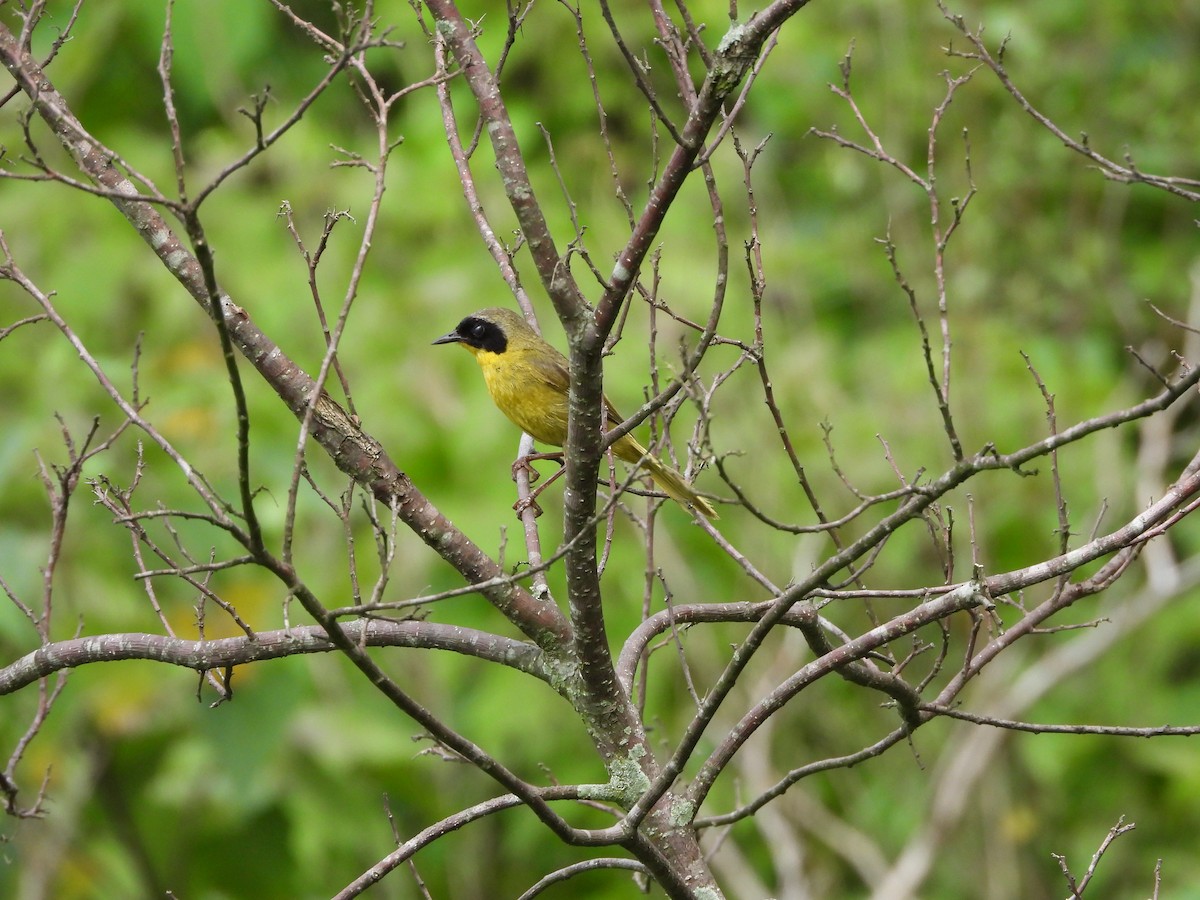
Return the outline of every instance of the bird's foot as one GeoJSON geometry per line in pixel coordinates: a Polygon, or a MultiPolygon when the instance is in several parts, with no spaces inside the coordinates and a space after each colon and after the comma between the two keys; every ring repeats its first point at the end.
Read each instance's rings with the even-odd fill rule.
{"type": "Polygon", "coordinates": [[[522,456],[515,460],[511,467],[512,480],[516,482],[521,471],[525,471],[528,475],[529,483],[533,484],[540,478],[540,474],[532,465],[528,456],[522,456]]]}
{"type": "MultiPolygon", "coordinates": [[[[529,496],[520,499],[512,506],[519,519],[527,509],[533,509],[535,517],[542,515],[543,511],[536,501],[537,497],[548,487],[563,474],[566,468],[559,468],[547,481],[529,492],[529,496]]],[[[556,461],[563,465],[563,454],[559,453],[533,454],[519,458],[513,465],[513,476],[515,481],[519,471],[524,467],[530,474],[530,485],[537,479],[538,474],[530,465],[530,460],[547,459],[556,461]]]]}
{"type": "Polygon", "coordinates": [[[519,457],[513,462],[511,469],[512,479],[516,481],[519,473],[523,470],[528,473],[531,485],[540,478],[540,474],[532,465],[533,461],[548,460],[556,461],[561,467],[565,465],[562,451],[544,453],[534,453],[519,457]]]}
{"type": "Polygon", "coordinates": [[[539,517],[544,513],[542,509],[535,499],[536,494],[528,497],[519,499],[512,507],[516,513],[518,519],[522,518],[524,512],[528,509],[532,509],[535,518],[539,517]]]}

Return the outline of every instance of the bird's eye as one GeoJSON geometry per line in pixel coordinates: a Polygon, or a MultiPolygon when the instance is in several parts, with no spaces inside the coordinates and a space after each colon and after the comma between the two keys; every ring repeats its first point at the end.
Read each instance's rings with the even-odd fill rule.
{"type": "Polygon", "coordinates": [[[481,323],[475,323],[471,329],[471,336],[477,339],[481,340],[486,336],[487,330],[485,324],[481,323]]]}

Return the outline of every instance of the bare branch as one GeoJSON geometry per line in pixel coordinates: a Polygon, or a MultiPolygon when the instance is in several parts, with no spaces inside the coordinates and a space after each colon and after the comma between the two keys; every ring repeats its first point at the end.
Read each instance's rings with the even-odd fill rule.
{"type": "Polygon", "coordinates": [[[1058,862],[1061,870],[1068,884],[1071,898],[1081,898],[1086,888],[1091,881],[1101,859],[1116,838],[1132,830],[1137,826],[1133,823],[1125,824],[1122,815],[1108,833],[1093,856],[1083,877],[1077,881],[1067,867],[1065,857],[1058,854],[1052,854],[1053,858],[1058,862]]]}
{"type": "Polygon", "coordinates": [[[608,869],[626,870],[649,875],[649,869],[643,864],[635,860],[620,858],[607,858],[601,857],[579,862],[562,868],[548,874],[520,895],[518,900],[531,900],[552,886],[566,881],[578,874],[608,869]]]}
{"type": "Polygon", "coordinates": [[[1144,738],[1167,735],[1174,736],[1192,736],[1200,734],[1200,726],[1152,726],[1140,727],[1128,726],[1045,724],[1026,722],[975,714],[940,704],[921,704],[921,710],[935,714],[969,722],[1008,730],[1039,734],[1047,733],[1058,734],[1085,734],[1144,738]]]}
{"type": "Polygon", "coordinates": [[[1079,141],[1070,137],[1055,123],[1032,104],[1012,81],[1002,62],[1004,48],[1008,41],[1001,42],[999,55],[993,55],[984,44],[982,27],[973,31],[966,26],[964,18],[958,14],[950,13],[942,0],[938,0],[938,6],[944,16],[967,40],[973,49],[969,51],[958,51],[949,46],[945,49],[948,55],[979,61],[993,72],[1002,85],[1024,111],[1069,149],[1095,163],[1106,178],[1127,184],[1142,183],[1161,189],[1194,202],[1200,200],[1200,180],[1143,173],[1127,159],[1128,165],[1123,166],[1105,157],[1090,147],[1086,133],[1079,141]]]}
{"type": "MultiPolygon", "coordinates": [[[[203,672],[307,653],[327,653],[337,648],[319,626],[294,626],[290,629],[258,632],[252,637],[196,640],[139,633],[109,634],[49,643],[0,669],[0,695],[8,694],[55,673],[98,662],[135,659],[154,660],[203,672]]],[[[387,646],[446,650],[509,666],[548,681],[550,673],[544,668],[542,654],[534,645],[458,626],[418,621],[361,620],[340,626],[345,638],[363,646],[387,646]]]]}

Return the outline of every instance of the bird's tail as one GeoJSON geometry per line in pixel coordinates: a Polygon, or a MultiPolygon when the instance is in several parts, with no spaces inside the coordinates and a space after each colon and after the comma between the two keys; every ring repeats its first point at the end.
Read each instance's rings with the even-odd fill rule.
{"type": "Polygon", "coordinates": [[[719,517],[712,505],[689,485],[682,474],[646,451],[638,442],[631,440],[627,443],[624,438],[613,447],[619,457],[631,463],[644,465],[654,481],[669,497],[684,506],[690,505],[707,517],[714,520],[719,517]]]}

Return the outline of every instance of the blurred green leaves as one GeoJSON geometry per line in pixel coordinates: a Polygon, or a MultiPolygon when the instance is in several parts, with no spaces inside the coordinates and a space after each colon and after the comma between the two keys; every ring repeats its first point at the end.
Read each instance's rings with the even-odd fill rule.
{"type": "MultiPolygon", "coordinates": [[[[341,660],[309,656],[235,671],[235,701],[210,710],[193,672],[129,663],[76,672],[20,773],[31,786],[52,766],[50,817],[5,828],[12,862],[0,867],[0,894],[73,898],[145,894],[160,887],[190,898],[327,896],[394,846],[383,795],[402,839],[495,788],[478,774],[438,758],[341,660]]],[[[883,443],[904,475],[942,470],[951,460],[919,349],[918,331],[877,240],[890,233],[925,316],[935,317],[927,200],[893,171],[807,134],[813,125],[859,136],[845,106],[826,89],[852,40],[855,97],[892,152],[914,167],[924,164],[930,110],[965,65],[942,51],[956,36],[930,3],[811,4],[783,33],[737,125],[745,146],[772,135],[753,172],[766,266],[766,356],[797,451],[828,513],[840,516],[859,501],[828,468],[823,425],[849,482],[869,493],[896,486],[883,443]]],[[[1108,183],[1034,124],[983,71],[955,100],[939,138],[937,176],[947,196],[966,194],[964,128],[978,192],[947,257],[955,406],[968,453],[991,441],[1004,452],[1046,435],[1045,406],[1020,351],[1027,353],[1067,424],[1148,395],[1156,385],[1123,349],[1132,344],[1166,367],[1183,339],[1143,302],[1188,318],[1195,210],[1163,193],[1108,183]]],[[[489,401],[471,360],[428,344],[471,310],[510,300],[470,223],[430,90],[399,106],[380,232],[349,322],[341,355],[362,420],[431,499],[484,548],[520,558],[508,468],[519,436],[489,401]]],[[[48,290],[114,380],[127,389],[140,334],[139,384],[149,417],[227,497],[235,494],[234,420],[215,333],[107,202],[56,186],[0,181],[0,223],[20,264],[48,290]]],[[[1014,743],[981,811],[947,852],[974,860],[1001,840],[1015,859],[1009,897],[1061,894],[1050,850],[1083,861],[1122,812],[1140,824],[1121,886],[1146,892],[1157,855],[1174,886],[1200,881],[1191,845],[1199,793],[1190,742],[1044,737],[1014,743]]],[[[959,8],[1008,44],[1009,71],[1040,109],[1118,159],[1126,146],[1139,167],[1193,176],[1200,124],[1189,107],[1200,21],[1195,5],[1104,3],[959,8]]],[[[202,210],[222,284],[288,354],[314,373],[323,349],[301,255],[277,213],[286,200],[307,247],[315,247],[327,213],[342,211],[317,276],[327,311],[341,303],[371,193],[368,172],[341,164],[375,140],[352,88],[340,81],[283,140],[209,199],[202,210]]],[[[266,3],[175,3],[173,80],[193,192],[253,144],[253,124],[237,111],[270,86],[266,122],[278,122],[326,71],[321,52],[266,3]]],[[[117,421],[97,386],[47,322],[22,328],[0,344],[0,576],[22,597],[40,592],[49,520],[33,450],[50,464],[63,458],[57,411],[75,435],[117,421]]],[[[571,16],[547,3],[518,34],[504,84],[533,178],[564,248],[574,235],[538,123],[546,128],[601,273],[628,229],[611,187],[571,16]]],[[[88,127],[166,189],[175,184],[157,66],[163,3],[85,4],[80,22],[49,72],[88,127]]],[[[527,778],[601,779],[582,730],[561,725],[567,706],[543,686],[462,658],[399,650],[378,656],[413,692],[527,778]]],[[[1147,723],[1195,721],[1192,620],[1185,601],[1029,714],[1034,719],[1147,723]]],[[[56,589],[60,634],[156,629],[123,534],[83,491],[76,499],[56,589]]],[[[555,860],[572,861],[527,814],[507,813],[417,857],[436,897],[514,896],[555,860]]],[[[893,855],[924,818],[932,774],[902,749],[859,769],[824,776],[805,788],[893,855]]],[[[812,518],[746,368],[714,404],[713,441],[757,503],[787,522],[812,518]]],[[[997,473],[972,484],[983,562],[990,572],[1032,563],[1059,545],[1045,464],[1033,478],[997,473]]],[[[893,714],[855,688],[827,681],[785,711],[777,777],[800,760],[852,751],[893,714]]],[[[716,275],[711,212],[699,183],[687,185],[663,230],[660,299],[689,317],[707,309],[716,275]]],[[[656,165],[646,109],[591,9],[583,11],[614,152],[636,210],[656,165]]],[[[670,507],[661,513],[658,559],[679,603],[761,598],[764,592],[670,507]]],[[[1119,489],[1138,449],[1124,432],[1064,452],[1064,486],[1077,534],[1137,511],[1119,489]]],[[[295,452],[296,420],[248,373],[257,509],[276,540],[295,452]]],[[[302,574],[331,607],[351,602],[343,528],[306,492],[296,556],[302,574]]],[[[636,535],[621,523],[604,582],[614,636],[635,627],[646,586],[636,535]]],[[[646,309],[635,302],[625,339],[607,362],[605,389],[622,410],[634,407],[647,387],[646,309]]],[[[935,583],[941,562],[916,528],[896,536],[871,573],[871,584],[907,587],[935,583]]],[[[431,51],[406,5],[379,7],[406,48],[371,57],[399,85],[431,73],[431,51]]],[[[458,585],[457,576],[402,533],[388,600],[458,585]]],[[[673,648],[653,657],[652,726],[668,742],[690,711],[673,648]]],[[[282,627],[283,590],[267,578],[235,569],[218,586],[257,627],[282,627]]],[[[750,237],[746,209],[729,205],[733,273],[723,330],[747,340],[752,317],[740,247],[750,237]]],[[[829,549],[824,538],[754,537],[767,576],[782,585],[829,549]]],[[[176,469],[148,448],[142,493],[183,510],[193,503],[176,469]]],[[[683,644],[702,689],[726,656],[731,634],[690,630],[683,644]]],[[[496,232],[517,245],[485,138],[473,163],[496,232]]],[[[852,895],[862,884],[839,853],[816,849],[813,867],[829,895],[852,895]]],[[[0,650],[6,663],[37,646],[29,624],[8,604],[0,605],[0,650]]],[[[469,627],[507,628],[491,608],[471,597],[447,601],[431,614],[469,627]]],[[[195,635],[195,592],[165,582],[156,586],[173,628],[195,635]]],[[[129,485],[139,457],[131,434],[86,473],[129,485]]],[[[33,712],[29,691],[3,699],[0,746],[11,747],[33,712]]],[[[633,4],[618,10],[663,86],[667,67],[633,4]]],[[[971,894],[972,872],[956,865],[936,873],[925,897],[971,894]]],[[[913,748],[928,765],[957,731],[948,722],[920,731],[913,748]]],[[[494,59],[503,39],[503,11],[480,5],[484,50],[494,59]]],[[[574,897],[628,896],[627,881],[580,878],[574,897]]],[[[328,462],[310,451],[312,477],[335,499],[347,486],[328,462]]],[[[364,517],[352,523],[364,581],[378,569],[364,517]]],[[[27,300],[0,282],[1,326],[32,311],[27,300]]],[[[726,148],[712,160],[722,189],[741,183],[741,163],[726,148]]],[[[730,507],[720,523],[735,542],[755,534],[751,518],[730,507]]],[[[959,560],[971,559],[965,499],[955,498],[959,560]]],[[[713,2],[693,7],[715,41],[727,9],[713,2]]],[[[675,331],[665,328],[655,349],[664,372],[676,363],[675,331]]],[[[11,164],[23,141],[7,109],[0,136],[11,164]]],[[[554,545],[560,495],[550,492],[542,538],[554,545]]],[[[380,897],[417,896],[399,872],[378,889],[380,897]]],[[[464,134],[474,127],[466,91],[453,84],[464,134]]],[[[333,30],[329,9],[313,0],[296,8],[333,30]]],[[[186,539],[227,552],[222,540],[195,530],[186,539]]],[[[736,805],[736,785],[720,786],[713,805],[736,805]]],[[[564,345],[546,304],[540,306],[549,340],[564,345]]],[[[716,348],[710,366],[731,364],[734,347],[716,348]]],[[[734,831],[757,844],[753,822],[734,831]]],[[[769,853],[749,853],[767,874],[769,853]]],[[[672,437],[686,440],[687,413],[672,437]]]]}

